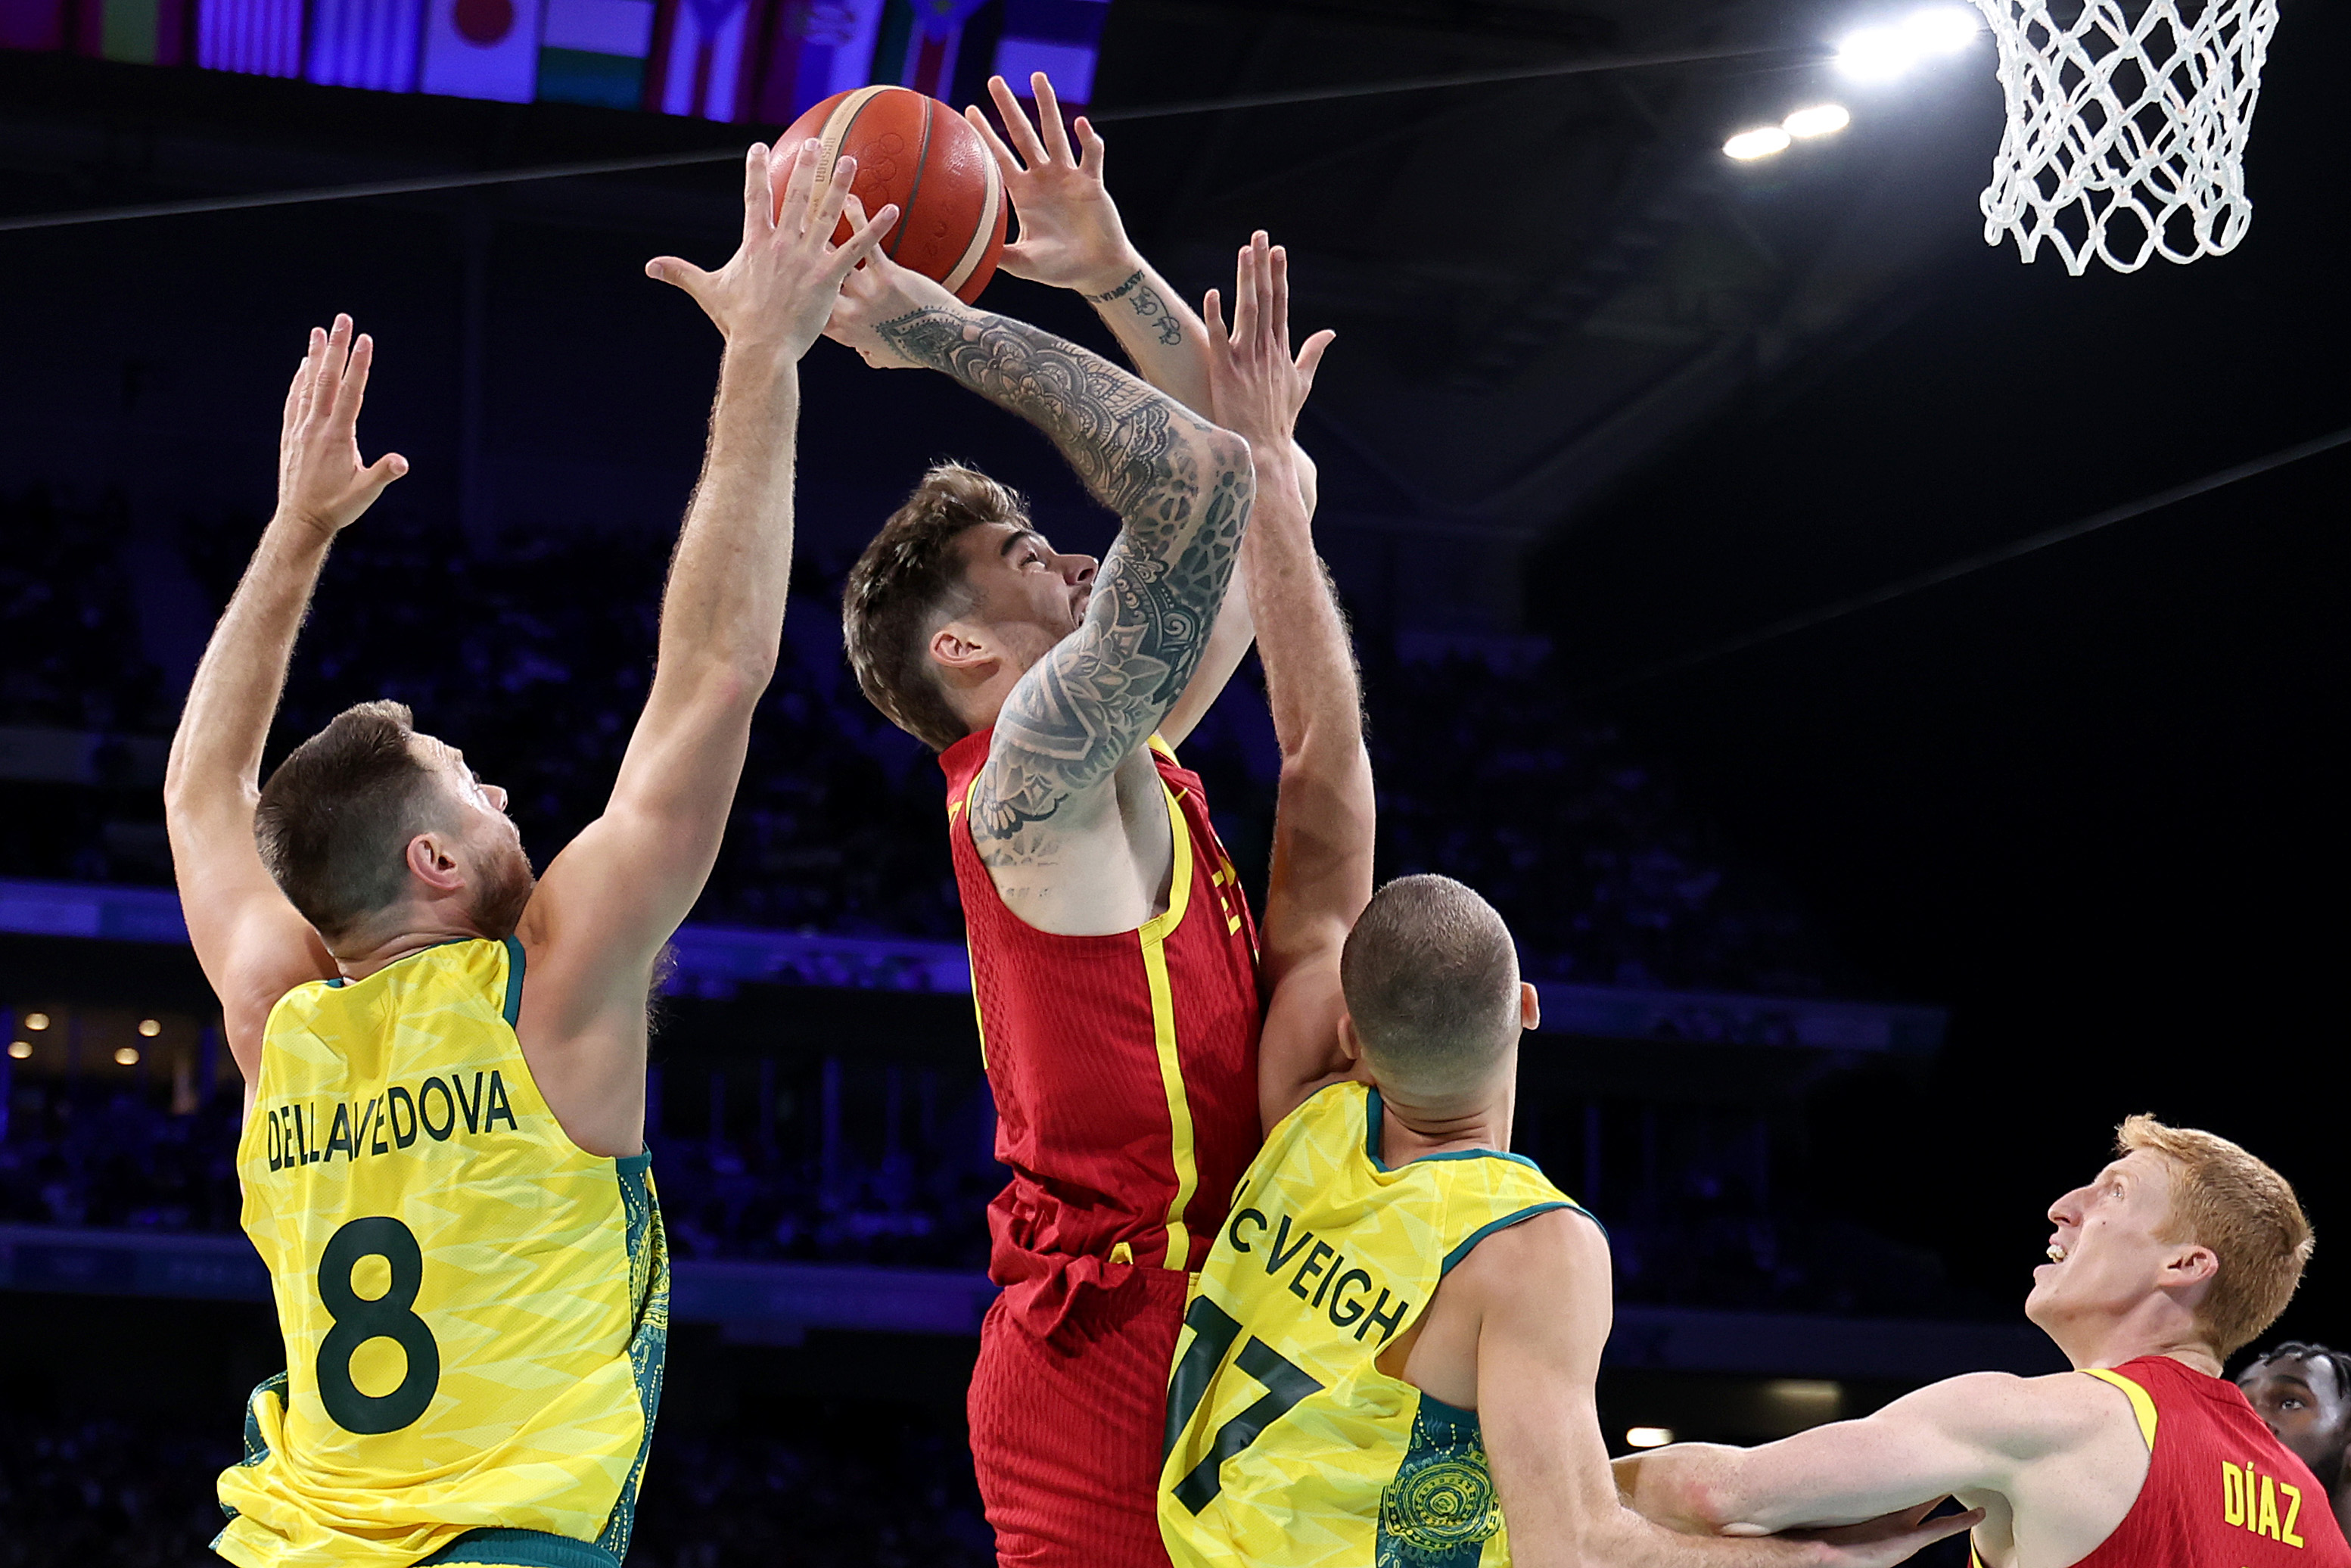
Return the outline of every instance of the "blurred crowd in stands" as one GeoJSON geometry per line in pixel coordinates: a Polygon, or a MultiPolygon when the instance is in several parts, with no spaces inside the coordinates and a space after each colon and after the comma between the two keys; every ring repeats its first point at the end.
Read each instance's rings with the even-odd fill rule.
{"type": "MultiPolygon", "coordinates": [[[[643,1482],[629,1562],[632,1568],[765,1568],[780,1562],[806,1568],[978,1568],[994,1561],[957,1422],[903,1408],[819,1409],[796,1411],[802,1419],[745,1432],[699,1431],[673,1419],[662,1423],[643,1482]]],[[[16,1411],[0,1427],[0,1568],[180,1568],[216,1561],[202,1549],[222,1526],[214,1478],[241,1458],[234,1403],[212,1412],[150,1412],[136,1421],[16,1411]]]]}
{"type": "MultiPolygon", "coordinates": [[[[1405,658],[1366,645],[1366,691],[1380,800],[1382,874],[1442,870],[1480,888],[1509,915],[1537,977],[1614,985],[1808,994],[1845,982],[1785,894],[1727,853],[1615,733],[1565,696],[1540,659],[1405,658]]],[[[393,696],[508,791],[527,843],[543,859],[600,811],[647,686],[667,542],[654,537],[508,538],[486,557],[443,529],[380,518],[339,542],[298,653],[271,758],[352,701],[393,696]]],[[[985,1205],[1003,1177],[988,1155],[989,1103],[975,1068],[952,1074],[803,1061],[736,1072],[680,1060],[650,1138],[676,1255],[978,1268],[986,1260],[985,1205]]],[[[962,936],[932,759],[867,706],[841,660],[832,584],[804,562],[778,676],[762,706],[726,844],[696,919],[846,935],[962,936]]],[[[1928,1312],[1949,1309],[1931,1255],[1906,1253],[1771,1186],[1745,1138],[1687,1121],[1611,1134],[1609,1162],[1593,1154],[1597,1111],[1570,1107],[1545,1117],[1530,1150],[1581,1191],[1609,1222],[1625,1301],[1782,1310],[1928,1312]]],[[[119,737],[165,736],[174,718],[171,661],[195,648],[234,587],[256,536],[250,517],[139,532],[110,512],[62,509],[36,496],[0,503],[0,725],[119,737]]],[[[180,1112],[115,1080],[17,1076],[0,1096],[0,1222],[228,1232],[236,1228],[235,1092],[181,1095],[180,1112]]],[[[0,779],[0,875],[168,883],[156,782],[100,743],[85,779],[0,779]]],[[[1229,848],[1260,895],[1278,760],[1251,672],[1184,747],[1207,780],[1229,848]]]]}
{"type": "MultiPolygon", "coordinates": [[[[1565,695],[1541,661],[1509,668],[1469,656],[1408,662],[1366,645],[1366,693],[1380,793],[1383,875],[1441,870],[1479,886],[1510,920],[1537,975],[1611,985],[1818,995],[1845,980],[1782,892],[1713,842],[1659,774],[1565,695]]],[[[445,528],[379,518],[340,540],[298,653],[272,758],[352,701],[393,696],[508,791],[528,845],[543,860],[601,810],[647,688],[667,541],[652,534],[510,538],[484,556],[445,528]]],[[[786,653],[758,721],[727,841],[697,919],[838,933],[959,938],[962,929],[941,830],[940,780],[927,753],[866,705],[841,658],[834,584],[804,560],[788,620],[786,653]]],[[[214,613],[232,591],[257,534],[250,517],[184,525],[174,538],[131,543],[122,518],[58,508],[37,496],[0,503],[0,636],[11,652],[0,686],[0,725],[68,727],[104,736],[168,735],[173,690],[141,613],[172,602],[214,613]]],[[[152,780],[100,777],[84,786],[0,781],[16,799],[0,831],[0,875],[167,882],[152,780]]],[[[1249,670],[1184,750],[1207,778],[1230,849],[1259,897],[1270,831],[1276,755],[1249,670]]],[[[179,628],[181,648],[201,642],[202,625],[179,628]]]]}

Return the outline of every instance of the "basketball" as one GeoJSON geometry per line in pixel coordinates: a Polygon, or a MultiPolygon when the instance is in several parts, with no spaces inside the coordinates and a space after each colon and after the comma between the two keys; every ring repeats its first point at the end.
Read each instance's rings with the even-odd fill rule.
{"type": "MultiPolygon", "coordinates": [[[[834,95],[812,107],[782,134],[777,146],[788,149],[809,138],[820,141],[820,181],[844,153],[857,160],[853,193],[870,214],[887,204],[897,204],[902,216],[882,245],[883,255],[937,281],[967,304],[976,299],[993,276],[1004,244],[1008,213],[999,170],[986,146],[961,116],[943,102],[899,86],[870,86],[834,95]]],[[[844,242],[851,233],[845,218],[835,236],[844,242]]]]}

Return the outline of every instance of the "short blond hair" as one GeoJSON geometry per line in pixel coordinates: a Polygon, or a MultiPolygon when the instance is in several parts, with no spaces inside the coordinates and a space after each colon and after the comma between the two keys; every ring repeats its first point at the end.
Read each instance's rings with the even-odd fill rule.
{"type": "Polygon", "coordinates": [[[2173,1173],[2172,1214],[2165,1239],[2191,1241],[2214,1252],[2219,1271],[2197,1312],[2197,1322],[2223,1359],[2266,1330],[2282,1313],[2297,1288],[2314,1244],[2314,1232],[2290,1184],[2273,1168],[2234,1143],[2203,1131],[2169,1127],[2146,1113],[2127,1117],[2116,1130],[2117,1154],[2147,1151],[2164,1158],[2173,1173]]]}

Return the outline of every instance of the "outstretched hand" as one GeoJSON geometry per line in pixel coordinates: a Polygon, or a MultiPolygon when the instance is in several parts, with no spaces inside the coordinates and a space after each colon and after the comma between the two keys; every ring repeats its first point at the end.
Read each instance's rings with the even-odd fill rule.
{"type": "Polygon", "coordinates": [[[1969,1509],[1929,1519],[1947,1499],[1939,1499],[1848,1526],[1781,1532],[1813,1541],[1821,1548],[1820,1568],[1891,1568],[1933,1542],[1974,1527],[1986,1517],[1982,1509],[1969,1509]]]}
{"type": "Polygon", "coordinates": [[[726,339],[730,350],[768,347],[796,362],[822,331],[846,277],[870,256],[898,218],[898,207],[887,204],[867,220],[860,207],[846,243],[831,244],[858,168],[853,157],[838,158],[821,186],[816,177],[820,144],[812,139],[785,152],[755,143],[747,154],[743,238],[736,255],[717,272],[706,272],[675,256],[659,256],[646,263],[647,276],[677,286],[694,298],[726,339]]]}
{"type": "Polygon", "coordinates": [[[312,329],[305,358],[289,388],[281,426],[278,512],[331,538],[360,517],[390,484],[409,471],[406,458],[387,453],[371,465],[362,463],[356,439],[356,423],[371,367],[372,339],[361,333],[354,340],[350,317],[338,314],[330,329],[312,329]]]}
{"type": "Polygon", "coordinates": [[[988,88],[1014,146],[1008,148],[977,106],[967,107],[966,116],[996,159],[1019,221],[1019,239],[1004,246],[998,265],[1013,276],[1092,296],[1113,290],[1143,266],[1124,233],[1120,215],[1102,182],[1104,145],[1083,115],[1075,120],[1078,146],[1073,151],[1050,80],[1040,70],[1030,77],[1039,119],[1033,125],[1002,76],[990,77],[988,88]]]}
{"type": "Polygon", "coordinates": [[[1270,243],[1261,229],[1238,254],[1231,330],[1225,329],[1218,293],[1210,289],[1202,309],[1207,330],[1212,416],[1217,423],[1248,439],[1258,452],[1288,447],[1292,441],[1297,415],[1310,392],[1323,352],[1336,334],[1328,329],[1313,334],[1293,356],[1290,350],[1286,250],[1270,243]]]}

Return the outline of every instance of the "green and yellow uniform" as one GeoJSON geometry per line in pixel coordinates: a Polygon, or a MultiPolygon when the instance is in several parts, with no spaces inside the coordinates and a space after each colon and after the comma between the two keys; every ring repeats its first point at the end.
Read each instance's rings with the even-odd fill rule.
{"type": "Polygon", "coordinates": [[[1176,1568],[1279,1563],[1292,1568],[1496,1568],[1510,1559],[1476,1414],[1440,1403],[1375,1365],[1382,1349],[1414,1324],[1447,1273],[1489,1234],[1552,1209],[1578,1207],[1522,1156],[1480,1150],[1426,1156],[1392,1169],[1381,1161],[1382,1100],[1369,1085],[1348,1082],[1325,1087],[1281,1121],[1251,1166],[1193,1290],[1170,1380],[1165,1452],[1157,1503],[1163,1536],[1176,1568]]]}
{"type": "Polygon", "coordinates": [[[407,1568],[418,1563],[614,1568],[624,1553],[659,1392],[668,1315],[668,1266],[648,1157],[600,1158],[572,1145],[542,1099],[515,1036],[525,966],[518,943],[455,941],[408,956],[361,980],[306,983],[277,1002],[266,1026],[260,1077],[238,1152],[245,1228],[269,1270],[289,1369],[255,1391],[247,1410],[246,1461],[222,1473],[218,1495],[231,1520],[214,1549],[242,1568],[407,1568]]]}

